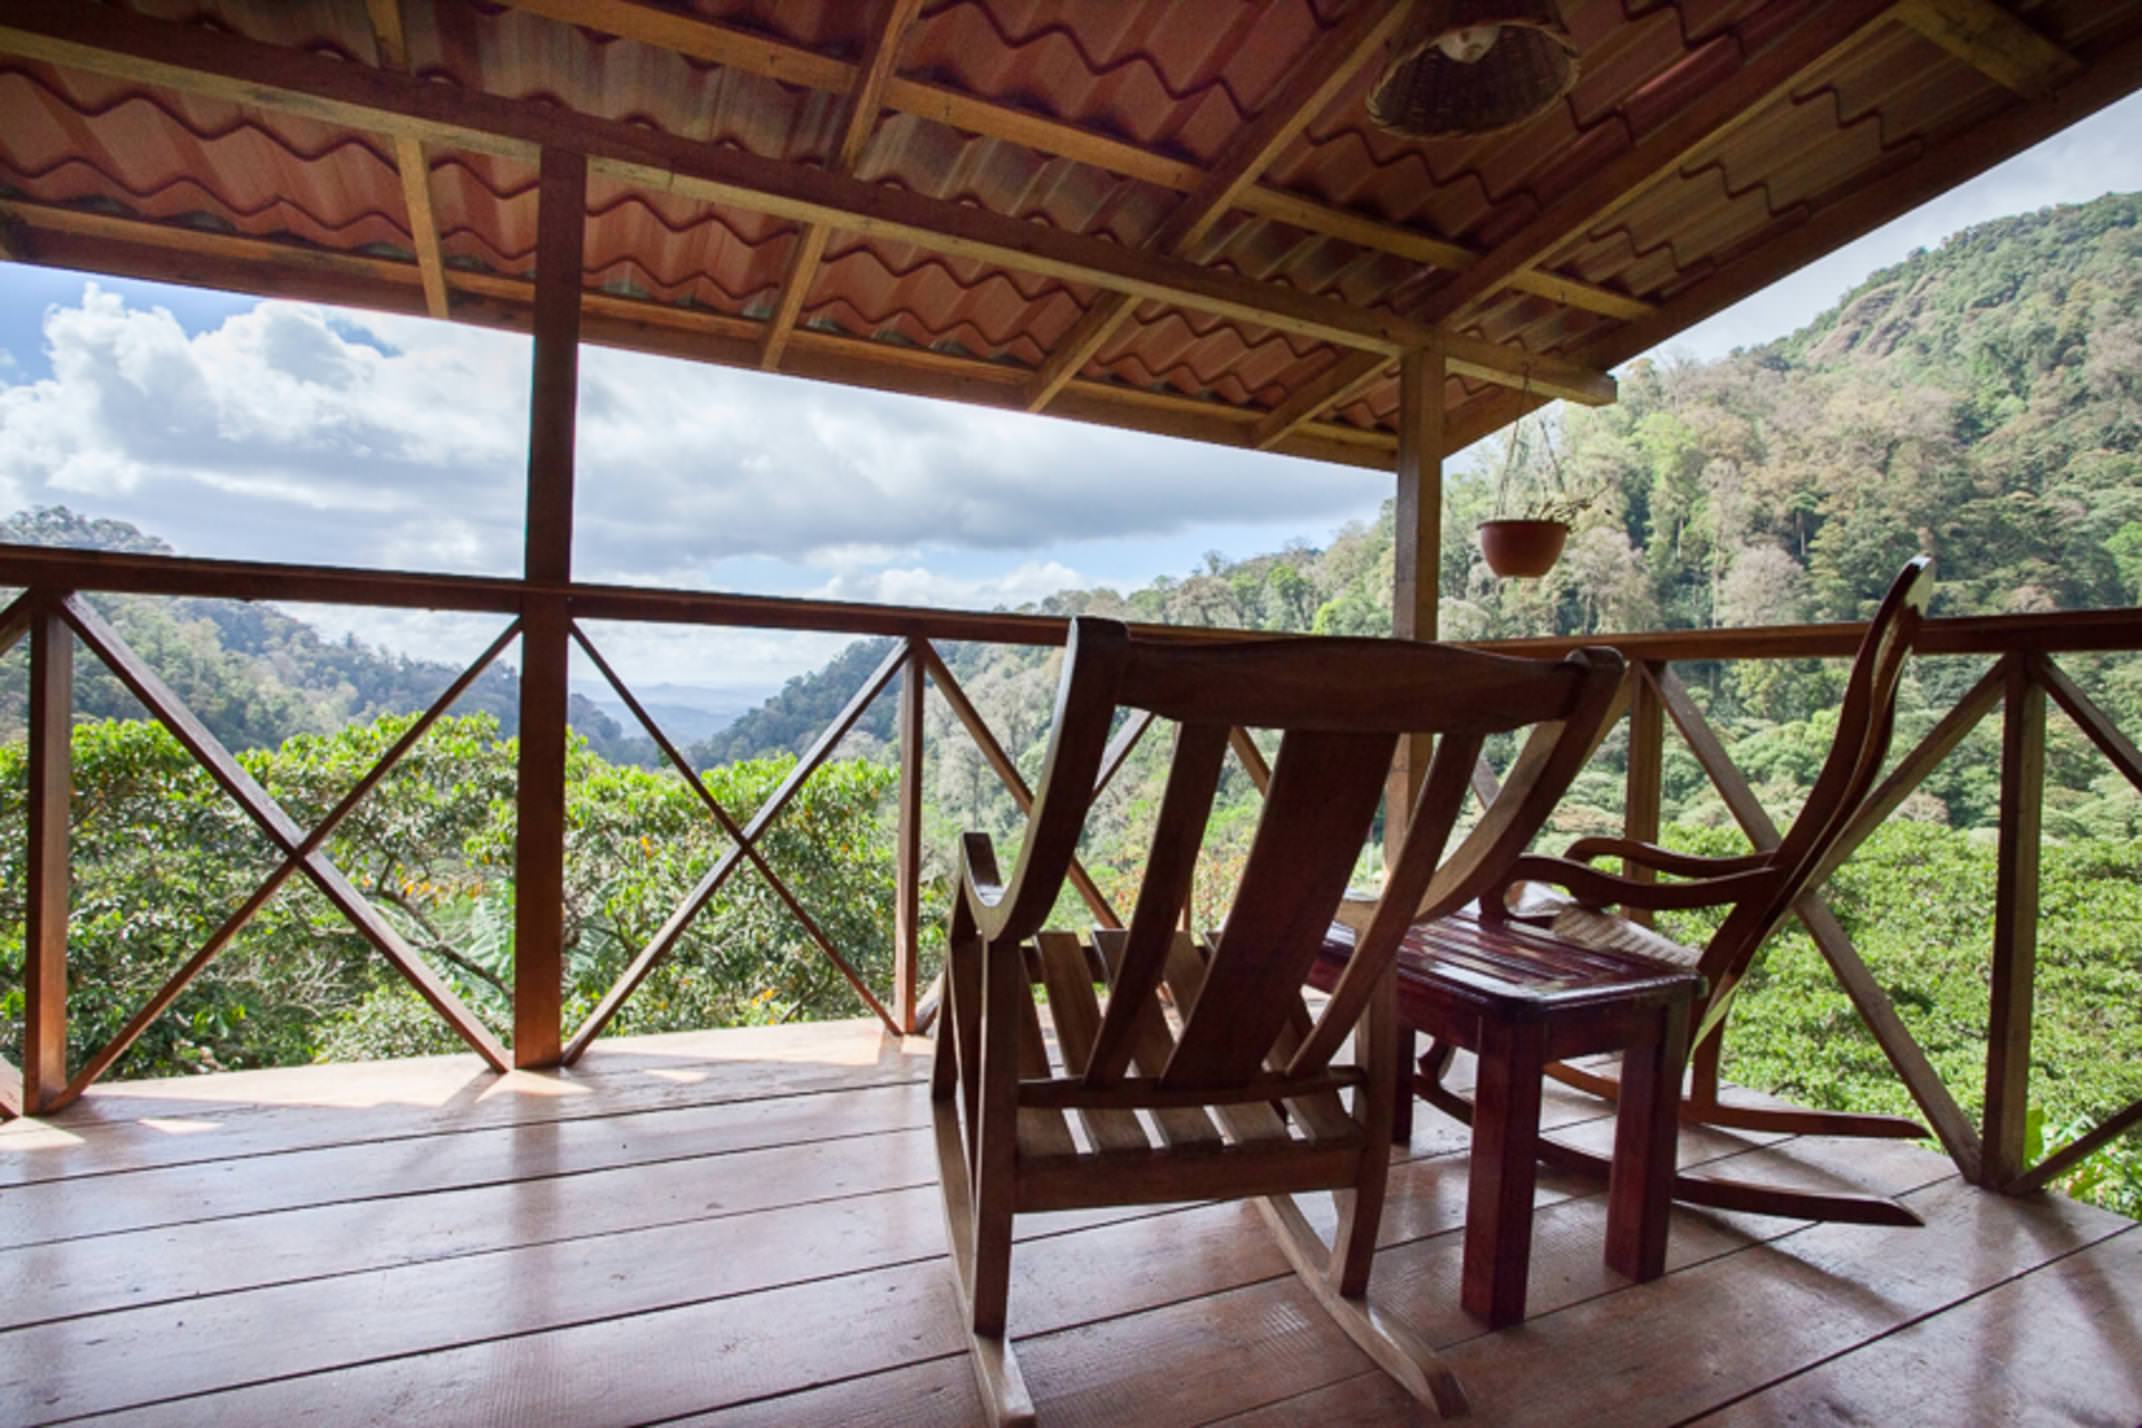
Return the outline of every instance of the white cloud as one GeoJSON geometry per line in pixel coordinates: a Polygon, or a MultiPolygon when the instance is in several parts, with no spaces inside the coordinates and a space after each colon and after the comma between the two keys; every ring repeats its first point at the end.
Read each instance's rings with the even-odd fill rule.
{"type": "MultiPolygon", "coordinates": [[[[51,376],[0,387],[0,494],[18,503],[56,501],[142,523],[187,553],[451,570],[512,571],[520,559],[528,384],[526,339],[416,320],[268,301],[194,334],[163,308],[141,309],[90,283],[78,305],[48,309],[43,330],[51,376]]],[[[845,574],[880,564],[916,565],[947,549],[1035,556],[1063,541],[1165,535],[1213,520],[1287,519],[1310,529],[1381,494],[1373,474],[1076,425],[591,348],[581,358],[576,567],[586,578],[719,585],[724,562],[756,558],[845,574]]],[[[800,568],[788,589],[812,583],[800,568]]]]}
{"type": "Polygon", "coordinates": [[[1081,588],[1089,583],[1077,571],[1055,560],[1023,562],[1002,575],[963,579],[916,566],[839,574],[811,593],[822,599],[973,609],[986,609],[1032,603],[1064,590],[1081,588]]]}
{"type": "MultiPolygon", "coordinates": [[[[1313,531],[1373,506],[1385,484],[1370,473],[1034,418],[591,348],[582,351],[575,570],[587,579],[943,606],[1018,605],[1085,582],[1059,553],[1120,542],[1189,540],[1219,519],[1313,531]]],[[[0,510],[52,502],[134,522],[189,555],[456,572],[512,573],[521,563],[529,345],[523,338],[441,323],[263,301],[200,331],[89,282],[77,303],[48,307],[41,327],[49,376],[0,380],[0,510]]],[[[630,677],[761,685],[842,642],[736,631],[712,643],[652,631],[614,640],[630,677]]],[[[387,611],[303,611],[326,629],[421,654],[482,646],[484,621],[423,620],[387,611]]]]}

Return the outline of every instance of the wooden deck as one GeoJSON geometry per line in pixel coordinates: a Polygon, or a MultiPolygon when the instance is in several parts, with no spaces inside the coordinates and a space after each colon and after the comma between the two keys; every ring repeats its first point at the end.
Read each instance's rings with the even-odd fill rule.
{"type": "MultiPolygon", "coordinates": [[[[0,1127],[0,1422],[103,1417],[147,1424],[356,1423],[968,1423],[977,1411],[953,1303],[927,1132],[926,1043],[893,1041],[862,1022],[605,1042],[572,1074],[488,1076],[471,1056],[103,1086],[56,1123],[0,1127]]],[[[1685,1135],[1683,1158],[1823,1183],[1832,1170],[1905,1198],[1929,1220],[1924,1230],[1882,1230],[1681,1212],[1666,1280],[1634,1287],[1603,1269],[1601,1187],[1543,1175],[1527,1324],[1490,1335],[1455,1305],[1465,1178],[1463,1131],[1424,1107],[1394,1180],[1376,1294],[1449,1350],[1484,1423],[2134,1423],[2142,1418],[2142,1235],[2131,1222],[2061,1199],[2007,1200],[1959,1183],[1946,1159],[1910,1146],[1685,1135]]],[[[1044,1424],[1402,1422],[1405,1405],[1296,1286],[1249,1208],[1208,1205],[1039,1217],[1023,1224],[1010,1312],[1044,1424]]],[[[1582,1098],[1550,1095],[1548,1118],[1576,1140],[1605,1146],[1610,1128],[1582,1098]]]]}

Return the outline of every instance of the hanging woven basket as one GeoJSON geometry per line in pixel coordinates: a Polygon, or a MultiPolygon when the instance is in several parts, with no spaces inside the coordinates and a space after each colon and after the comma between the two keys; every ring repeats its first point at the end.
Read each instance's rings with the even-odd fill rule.
{"type": "Polygon", "coordinates": [[[1555,103],[1573,87],[1580,73],[1575,45],[1553,0],[1451,0],[1431,8],[1429,26],[1402,37],[1367,103],[1368,116],[1379,128],[1414,139],[1488,135],[1527,121],[1555,103]]]}

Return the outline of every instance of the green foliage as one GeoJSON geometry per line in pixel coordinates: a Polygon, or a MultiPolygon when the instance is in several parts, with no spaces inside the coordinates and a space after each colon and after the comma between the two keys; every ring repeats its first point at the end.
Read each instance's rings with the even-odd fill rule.
{"type": "MultiPolygon", "coordinates": [[[[1594,491],[1557,569],[1540,581],[1497,581],[1477,557],[1473,526],[1495,513],[1502,451],[1445,476],[1441,630],[1455,640],[1863,618],[1906,554],[1936,555],[1941,615],[2121,605],[2142,593],[2142,198],[2118,196],[1984,225],[1877,274],[1792,337],[1714,363],[1636,362],[1615,406],[1563,414],[1556,439],[1518,442],[1512,488],[1594,491]]],[[[264,841],[125,697],[85,668],[81,708],[109,719],[76,730],[76,1058],[118,1026],[274,863],[264,841]]],[[[2041,1142],[2062,1145],[2142,1090],[2142,800],[2058,715],[2050,721],[2033,1099],[2041,1142]]],[[[453,672],[328,643],[274,611],[214,601],[110,602],[109,613],[301,819],[317,818],[453,672]]],[[[513,684],[501,674],[440,726],[337,834],[330,851],[479,1012],[506,1026],[512,974],[513,684]]],[[[1998,714],[1957,749],[1834,879],[1830,901],[1946,1081],[1969,1103],[1982,1083],[1999,756],[1998,714]]],[[[119,1074],[453,1049],[449,1033],[313,892],[293,882],[144,1037],[119,1074]]],[[[568,1011],[583,1014],[728,847],[688,786],[576,713],[568,828],[568,1011]]],[[[1390,632],[1394,531],[1390,509],[1330,541],[1231,563],[1217,556],[1135,591],[1066,591],[1034,607],[1042,613],[1360,636],[1390,632]]],[[[862,1005],[756,870],[740,865],[614,1024],[629,1032],[846,1013],[862,1005]]],[[[890,699],[880,699],[767,835],[764,852],[873,988],[890,983],[890,699]]],[[[1728,1041],[1728,1075],[1819,1106],[1910,1112],[1904,1091],[1807,938],[1781,932],[1740,992],[1728,1041]]],[[[1794,813],[1831,742],[1844,665],[1809,659],[1678,666],[1694,698],[1778,820],[1794,813]]],[[[745,819],[892,648],[865,639],[693,752],[709,790],[745,819]]],[[[996,774],[939,699],[926,712],[925,927],[938,928],[957,833],[988,831],[1009,861],[1024,822],[996,774]]],[[[1015,765],[1031,780],[1043,761],[1059,651],[973,644],[940,651],[1015,765]]],[[[1097,803],[1080,854],[1119,911],[1132,895],[1159,804],[1168,740],[1150,735],[1097,803]]],[[[1204,927],[1223,918],[1257,818],[1255,791],[1230,764],[1196,878],[1192,916],[1204,927]]],[[[1671,740],[1663,777],[1672,841],[1699,852],[1745,848],[1699,767],[1671,740]]],[[[1569,792],[1547,841],[1621,829],[1627,737],[1617,730],[1569,792]]],[[[1900,699],[1898,748],[1920,739],[1985,669],[1984,660],[1915,660],[1900,699]]],[[[2062,666],[2129,732],[2142,727],[2142,657],[2063,657],[2062,666]]],[[[2142,1209],[2142,1151],[2131,1136],[2082,1165],[2064,1188],[2132,1214],[2142,1209]]],[[[111,548],[161,548],[133,528],[44,510],[18,516],[0,537],[111,548]]],[[[22,838],[0,852],[0,962],[21,960],[22,838]]],[[[20,749],[0,755],[0,818],[22,819],[20,749]]],[[[0,679],[0,723],[20,729],[20,673],[0,679]]],[[[1088,926],[1092,914],[1067,892],[1057,925],[1088,926]]],[[[20,992],[0,1006],[19,1039],[20,992]]],[[[1672,930],[1700,941],[1702,919],[1680,918],[1672,930]]]]}
{"type": "MultiPolygon", "coordinates": [[[[260,833],[158,724],[102,719],[74,730],[73,888],[70,927],[70,1058],[77,1065],[109,1040],[280,861],[260,833]]],[[[479,1015],[500,1030],[511,1026],[515,743],[486,715],[442,719],[343,822],[327,845],[330,857],[479,1015]]],[[[119,1077],[459,1050],[459,1042],[376,951],[299,876],[287,882],[112,1070],[119,1077]]],[[[730,844],[681,777],[607,762],[576,737],[568,760],[567,1015],[583,1017],[730,844]]],[[[613,1025],[620,1033],[857,1014],[863,1003],[755,868],[741,862],[613,1025]]],[[[769,828],[759,847],[827,935],[879,994],[890,985],[893,854],[882,832],[892,788],[889,768],[846,759],[822,766],[769,828]]],[[[328,735],[304,734],[240,756],[248,771],[304,825],[318,821],[414,720],[390,714],[328,735]]],[[[26,760],[20,744],[0,748],[0,1025],[0,1052],[20,1055],[26,760]]],[[[710,793],[745,820],[795,766],[788,757],[733,764],[704,776],[710,793]]]]}
{"type": "MultiPolygon", "coordinates": [[[[1973,1118],[1980,1114],[1986,1052],[1989,964],[1996,858],[1993,840],[1922,822],[1894,821],[1878,829],[1826,887],[1826,900],[1942,1078],[1973,1118]]],[[[2047,1149],[2065,1144],[2142,1094],[2142,946],[2142,840],[2089,838],[2049,843],[2043,851],[2031,1097],[2047,1149]]],[[[1809,937],[1793,923],[1767,943],[1735,1001],[1725,1045],[1724,1075],[1813,1107],[1918,1115],[1917,1109],[1809,937]]],[[[2142,1218],[2142,1146],[2131,1137],[2100,1150],[2067,1178],[2062,1189],[2142,1218]]],[[[1713,855],[1747,850],[1738,836],[1678,824],[1666,832],[1669,846],[1713,855]]],[[[1713,930],[1714,918],[1666,913],[1661,930],[1698,945],[1713,930]]]]}

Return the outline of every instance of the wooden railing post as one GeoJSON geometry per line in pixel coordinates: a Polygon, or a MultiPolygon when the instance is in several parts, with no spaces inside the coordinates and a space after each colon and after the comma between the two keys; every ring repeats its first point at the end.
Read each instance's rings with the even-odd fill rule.
{"type": "Polygon", "coordinates": [[[25,1015],[22,1078],[22,1110],[35,1115],[58,1105],[67,1085],[67,1018],[69,882],[69,824],[71,797],[71,729],[73,678],[73,638],[56,597],[38,598],[30,622],[28,741],[27,882],[25,933],[25,1015]]]}
{"type": "MultiPolygon", "coordinates": [[[[520,705],[515,886],[514,1064],[520,1068],[558,1065],[562,1052],[563,911],[569,632],[571,619],[565,595],[529,593],[524,601],[520,705]]],[[[562,585],[571,580],[577,371],[584,242],[586,163],[579,155],[545,149],[540,168],[526,529],[525,575],[528,581],[562,585]]]]}
{"type": "Polygon", "coordinates": [[[898,709],[898,745],[899,751],[894,968],[894,1016],[903,1034],[912,1035],[917,1031],[924,759],[924,699],[928,666],[920,651],[921,640],[911,637],[906,641],[907,659],[902,675],[898,709]]]}
{"type": "Polygon", "coordinates": [[[2039,869],[2046,713],[2045,689],[2035,678],[2031,656],[2013,653],[2007,660],[2003,731],[1994,942],[1991,976],[1981,1184],[2004,1188],[2024,1172],[2039,904],[2039,869]]]}
{"type": "MultiPolygon", "coordinates": [[[[1626,677],[1630,680],[1629,731],[1625,801],[1625,836],[1632,841],[1654,843],[1659,839],[1662,813],[1664,738],[1664,706],[1649,665],[1631,664],[1626,677]]],[[[1636,881],[1650,882],[1656,878],[1652,869],[1634,866],[1623,869],[1624,875],[1636,881]]],[[[1648,927],[1654,919],[1648,909],[1623,908],[1623,915],[1648,927]]]]}
{"type": "MultiPolygon", "coordinates": [[[[1402,639],[1433,640],[1438,638],[1446,365],[1441,345],[1406,353],[1400,363],[1400,414],[1396,470],[1393,614],[1393,636],[1402,639]]],[[[1386,795],[1385,849],[1387,862],[1397,858],[1408,817],[1430,762],[1433,740],[1425,734],[1401,737],[1386,795]]]]}

